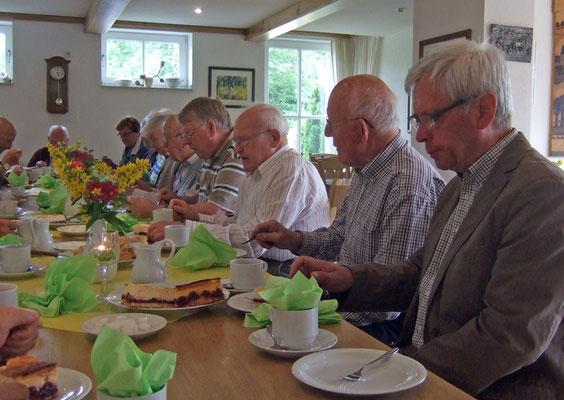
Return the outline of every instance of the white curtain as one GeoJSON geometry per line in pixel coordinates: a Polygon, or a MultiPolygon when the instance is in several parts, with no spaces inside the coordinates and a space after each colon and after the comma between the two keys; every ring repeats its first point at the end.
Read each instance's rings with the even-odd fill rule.
{"type": "Polygon", "coordinates": [[[360,74],[368,74],[377,75],[378,71],[378,63],[380,54],[379,49],[381,37],[355,36],[352,38],[336,38],[332,41],[333,69],[335,77],[335,83],[349,76],[360,74]]]}

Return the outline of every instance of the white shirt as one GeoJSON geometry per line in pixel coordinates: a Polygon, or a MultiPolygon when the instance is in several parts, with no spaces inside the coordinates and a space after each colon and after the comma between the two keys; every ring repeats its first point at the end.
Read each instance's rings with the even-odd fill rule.
{"type": "MultiPolygon", "coordinates": [[[[275,219],[290,230],[309,231],[329,225],[329,204],[325,185],[315,167],[301,155],[286,145],[262,163],[252,174],[247,174],[240,188],[237,200],[238,210],[233,217],[199,214],[200,221],[206,222],[206,228],[216,237],[246,251],[248,256],[255,257],[263,256],[271,259],[283,261],[296,257],[289,251],[276,248],[264,249],[254,241],[243,245],[237,245],[247,240],[249,235],[258,224],[275,219]]],[[[186,222],[194,228],[199,223],[186,222]]]]}

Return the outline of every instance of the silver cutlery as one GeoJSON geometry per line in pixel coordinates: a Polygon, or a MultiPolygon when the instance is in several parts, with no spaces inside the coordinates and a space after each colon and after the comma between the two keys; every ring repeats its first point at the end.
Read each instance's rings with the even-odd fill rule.
{"type": "Polygon", "coordinates": [[[252,241],[253,240],[255,239],[253,238],[251,238],[243,242],[238,244],[239,246],[242,245],[246,244],[252,241]]]}
{"type": "Polygon", "coordinates": [[[364,369],[364,368],[377,362],[388,358],[399,350],[399,348],[395,347],[397,348],[393,348],[381,355],[375,359],[365,364],[355,372],[343,376],[344,379],[351,381],[358,381],[362,379],[362,373],[364,369]]]}
{"type": "Polygon", "coordinates": [[[272,325],[268,324],[266,328],[272,339],[274,343],[270,348],[276,350],[287,351],[288,349],[287,347],[279,345],[275,337],[272,332],[272,325]]]}

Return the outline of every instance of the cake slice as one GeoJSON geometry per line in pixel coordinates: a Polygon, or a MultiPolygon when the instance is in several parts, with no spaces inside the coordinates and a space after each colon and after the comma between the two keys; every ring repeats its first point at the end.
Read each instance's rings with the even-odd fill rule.
{"type": "Polygon", "coordinates": [[[121,300],[121,304],[129,307],[144,308],[168,308],[175,307],[175,292],[174,288],[144,284],[137,284],[129,283],[125,285],[121,300]]]}
{"type": "Polygon", "coordinates": [[[175,286],[176,291],[175,296],[177,307],[188,307],[202,305],[216,302],[225,299],[220,278],[212,278],[214,279],[209,279],[197,281],[187,284],[175,286]]]}
{"type": "Polygon", "coordinates": [[[6,365],[0,368],[0,383],[6,383],[15,382],[25,384],[29,391],[29,399],[34,400],[46,400],[56,398],[58,394],[56,362],[45,362],[30,356],[21,356],[8,360],[6,365]]]}

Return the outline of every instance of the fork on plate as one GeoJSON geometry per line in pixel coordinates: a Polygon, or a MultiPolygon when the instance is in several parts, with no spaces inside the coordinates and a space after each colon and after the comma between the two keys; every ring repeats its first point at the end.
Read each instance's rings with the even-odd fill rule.
{"type": "Polygon", "coordinates": [[[364,369],[364,368],[377,362],[380,361],[384,360],[388,358],[394,354],[400,349],[396,347],[397,348],[393,348],[379,356],[375,359],[365,364],[356,371],[351,373],[344,376],[342,377],[346,380],[353,381],[358,381],[362,379],[362,373],[364,369]]]}

